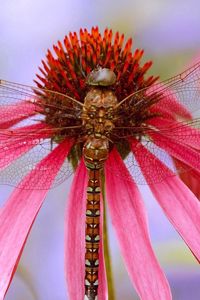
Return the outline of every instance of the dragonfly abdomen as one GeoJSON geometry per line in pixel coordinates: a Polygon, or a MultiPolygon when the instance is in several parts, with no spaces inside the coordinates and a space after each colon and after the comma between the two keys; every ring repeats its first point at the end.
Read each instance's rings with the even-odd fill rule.
{"type": "Polygon", "coordinates": [[[86,295],[85,299],[93,300],[97,300],[98,282],[98,277],[99,255],[100,228],[99,226],[100,222],[100,174],[99,176],[100,170],[98,169],[88,169],[88,173],[89,177],[87,191],[86,214],[86,242],[85,265],[85,295],[86,295]]]}
{"type": "Polygon", "coordinates": [[[85,264],[85,300],[97,300],[98,292],[98,278],[99,256],[100,232],[100,209],[101,187],[101,172],[103,168],[105,162],[108,156],[108,143],[107,139],[97,139],[94,137],[88,137],[88,139],[84,146],[83,150],[83,154],[86,167],[88,171],[88,184],[87,188],[86,211],[86,234],[85,239],[86,243],[85,264]]]}

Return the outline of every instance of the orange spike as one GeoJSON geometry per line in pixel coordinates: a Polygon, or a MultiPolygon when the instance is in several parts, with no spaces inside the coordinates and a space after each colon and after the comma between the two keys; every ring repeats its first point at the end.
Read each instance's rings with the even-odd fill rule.
{"type": "Polygon", "coordinates": [[[105,58],[104,65],[105,67],[110,59],[111,55],[111,51],[108,51],[105,58]]]}
{"type": "Polygon", "coordinates": [[[80,35],[81,45],[85,44],[86,42],[86,38],[85,33],[81,28],[80,30],[80,35]]]}
{"type": "Polygon", "coordinates": [[[77,59],[79,57],[79,53],[78,48],[79,47],[75,46],[74,46],[73,50],[74,48],[74,53],[77,59]]]}
{"type": "Polygon", "coordinates": [[[78,49],[79,45],[79,42],[78,37],[76,32],[74,32],[73,40],[74,42],[74,47],[75,45],[78,49]]]}
{"type": "Polygon", "coordinates": [[[86,67],[86,74],[89,74],[91,71],[91,67],[87,66],[86,67]]]}
{"type": "Polygon", "coordinates": [[[102,48],[105,53],[106,50],[106,38],[104,36],[102,43],[102,48]]]}
{"type": "Polygon", "coordinates": [[[79,79],[79,82],[80,88],[84,88],[85,86],[85,80],[81,79],[79,79]]]}
{"type": "Polygon", "coordinates": [[[44,68],[47,73],[51,72],[50,71],[50,70],[47,65],[44,61],[43,59],[42,61],[41,61],[44,68]]]}
{"type": "Polygon", "coordinates": [[[87,61],[91,61],[91,56],[92,50],[90,45],[89,44],[86,51],[86,55],[87,61]]]}
{"type": "Polygon", "coordinates": [[[142,67],[140,71],[141,71],[142,74],[146,73],[148,69],[152,66],[152,61],[148,61],[150,62],[146,62],[143,67],[142,67]]]}
{"type": "Polygon", "coordinates": [[[108,29],[107,27],[104,31],[104,38],[107,39],[108,33],[108,29]]]}
{"type": "Polygon", "coordinates": [[[97,25],[96,27],[92,27],[92,34],[94,37],[95,40],[97,38],[99,33],[97,25]]]}
{"type": "Polygon", "coordinates": [[[67,65],[69,69],[71,76],[74,80],[77,80],[76,73],[75,74],[74,69],[71,63],[69,62],[67,62],[67,65]]]}
{"type": "MultiPolygon", "coordinates": [[[[33,80],[34,83],[36,83],[37,87],[42,88],[43,88],[45,87],[36,80],[33,80]]],[[[37,77],[37,74],[36,75],[37,77]]]]}
{"type": "Polygon", "coordinates": [[[118,71],[117,77],[117,81],[120,79],[121,75],[121,71],[118,71]]]}
{"type": "Polygon", "coordinates": [[[114,70],[116,65],[114,61],[111,61],[110,65],[110,69],[113,70],[114,70]]]}
{"type": "Polygon", "coordinates": [[[71,45],[67,36],[65,36],[64,40],[64,44],[66,48],[67,52],[70,51],[71,51],[71,45]]]}
{"type": "Polygon", "coordinates": [[[114,53],[114,57],[115,63],[117,65],[119,57],[119,51],[117,51],[114,53]]]}
{"type": "Polygon", "coordinates": [[[62,44],[58,39],[58,45],[60,49],[63,53],[65,52],[62,44]]]}
{"type": "Polygon", "coordinates": [[[108,38],[108,43],[111,43],[112,39],[112,37],[113,33],[111,29],[108,34],[107,40],[108,38]]]}
{"type": "Polygon", "coordinates": [[[92,58],[93,65],[95,66],[97,62],[97,58],[96,53],[93,53],[92,58]]]}
{"type": "Polygon", "coordinates": [[[86,50],[85,45],[83,46],[81,46],[81,52],[80,50],[81,56],[82,57],[84,57],[85,59],[86,54],[86,50]]]}
{"type": "Polygon", "coordinates": [[[119,33],[117,32],[115,36],[114,45],[114,53],[118,50],[119,44],[119,33]]]}
{"type": "Polygon", "coordinates": [[[37,73],[36,76],[45,86],[47,84],[47,80],[39,75],[37,73]]]}
{"type": "Polygon", "coordinates": [[[84,58],[82,56],[81,60],[81,64],[84,71],[86,71],[86,62],[84,58]]]}
{"type": "Polygon", "coordinates": [[[71,51],[68,52],[69,58],[71,63],[74,64],[74,59],[73,52],[71,51]]]}
{"type": "Polygon", "coordinates": [[[71,45],[72,48],[73,46],[73,36],[72,32],[69,32],[69,37],[71,45]]]}
{"type": "Polygon", "coordinates": [[[53,48],[59,59],[61,57],[60,52],[57,46],[55,45],[53,45],[53,48]]]}
{"type": "Polygon", "coordinates": [[[130,38],[127,42],[124,49],[123,53],[123,57],[124,59],[129,52],[130,52],[132,45],[132,39],[130,38]]]}
{"type": "Polygon", "coordinates": [[[39,68],[40,72],[46,77],[48,75],[40,66],[39,68]]]}
{"type": "Polygon", "coordinates": [[[55,62],[54,56],[53,58],[51,51],[50,53],[49,49],[48,52],[46,56],[47,58],[48,65],[52,68],[54,66],[55,62]]]}
{"type": "Polygon", "coordinates": [[[53,80],[53,85],[55,89],[55,90],[60,91],[61,91],[61,89],[60,85],[59,85],[54,81],[53,80]]]}
{"type": "Polygon", "coordinates": [[[144,51],[143,49],[136,49],[133,55],[133,60],[139,61],[143,55],[144,51]]]}
{"type": "Polygon", "coordinates": [[[139,65],[137,62],[135,65],[134,63],[134,65],[128,79],[128,84],[130,84],[133,80],[137,72],[139,65]]]}
{"type": "Polygon", "coordinates": [[[156,82],[159,78],[159,76],[155,77],[153,76],[149,76],[151,77],[147,78],[146,82],[145,80],[145,85],[148,86],[149,86],[156,82]]]}
{"type": "Polygon", "coordinates": [[[127,61],[126,61],[123,68],[122,73],[126,72],[129,66],[129,62],[127,61]]]}
{"type": "Polygon", "coordinates": [[[124,34],[122,34],[120,38],[119,45],[120,48],[122,48],[124,40],[124,34]]]}
{"type": "Polygon", "coordinates": [[[116,32],[114,40],[114,44],[118,44],[119,42],[119,32],[116,32]]]}
{"type": "Polygon", "coordinates": [[[99,59],[101,51],[100,46],[101,45],[97,44],[96,53],[97,59],[99,59]]]}

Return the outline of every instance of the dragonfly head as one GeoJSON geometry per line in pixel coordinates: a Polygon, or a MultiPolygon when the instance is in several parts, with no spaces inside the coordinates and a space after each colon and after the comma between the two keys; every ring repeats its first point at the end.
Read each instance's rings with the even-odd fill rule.
{"type": "Polygon", "coordinates": [[[116,76],[114,72],[110,69],[106,68],[103,68],[99,67],[99,68],[92,71],[91,71],[87,77],[86,83],[89,85],[96,86],[109,86],[115,84],[116,80],[116,76]]]}

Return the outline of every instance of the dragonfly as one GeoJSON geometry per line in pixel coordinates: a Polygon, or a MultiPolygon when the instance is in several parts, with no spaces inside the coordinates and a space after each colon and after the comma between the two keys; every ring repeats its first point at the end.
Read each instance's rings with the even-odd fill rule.
{"type": "MultiPolygon", "coordinates": [[[[146,169],[149,164],[154,164],[153,157],[151,161],[140,156],[140,147],[145,146],[150,152],[154,154],[155,160],[158,158],[172,170],[174,175],[189,171],[190,167],[178,164],[163,150],[153,142],[151,135],[155,130],[170,137],[176,136],[182,142],[186,136],[188,125],[193,129],[193,134],[189,137],[194,141],[199,141],[199,134],[200,120],[198,114],[200,107],[200,61],[198,63],[176,76],[164,81],[136,91],[120,101],[117,98],[112,87],[116,80],[116,75],[111,69],[98,67],[90,72],[86,78],[87,92],[84,98],[80,101],[61,92],[0,80],[0,183],[11,185],[26,189],[44,189],[37,178],[31,181],[24,186],[20,185],[21,180],[32,170],[37,170],[39,162],[56,148],[59,143],[68,138],[73,140],[73,148],[62,166],[51,187],[57,186],[72,175],[82,156],[88,173],[88,182],[86,195],[85,260],[85,300],[96,300],[98,296],[98,286],[100,231],[100,214],[101,182],[107,160],[113,148],[117,148],[129,171],[130,177],[124,174],[117,169],[108,169],[115,176],[119,176],[126,180],[134,179],[137,184],[147,184],[141,173],[138,158],[142,159],[146,169]],[[157,106],[161,107],[159,114],[168,110],[169,99],[175,99],[174,106],[174,112],[180,121],[175,125],[166,125],[159,129],[155,128],[151,121],[158,116],[156,109],[157,106]],[[134,138],[138,143],[135,149],[135,153],[131,153],[127,142],[128,138],[134,138]],[[185,108],[185,115],[182,114],[185,108]]],[[[171,174],[156,172],[149,180],[148,184],[154,184],[163,180],[171,174]]],[[[38,177],[51,171],[51,165],[38,170],[38,177]]]]}

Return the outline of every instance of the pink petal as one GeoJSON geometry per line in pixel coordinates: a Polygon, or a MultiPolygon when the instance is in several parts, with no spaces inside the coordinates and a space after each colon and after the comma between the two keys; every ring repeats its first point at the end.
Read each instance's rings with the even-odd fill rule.
{"type": "Polygon", "coordinates": [[[39,180],[46,190],[29,190],[15,189],[6,203],[0,212],[0,300],[3,300],[12,278],[18,262],[26,240],[35,218],[55,177],[69,152],[72,143],[68,141],[64,141],[60,145],[38,164],[38,169],[32,170],[23,180],[20,185],[20,187],[25,187],[30,180],[39,180]],[[50,166],[51,166],[51,173],[47,172],[43,172],[43,176],[38,176],[38,170],[50,166]]]}
{"type": "MultiPolygon", "coordinates": [[[[152,106],[151,110],[157,112],[155,113],[161,112],[163,113],[165,117],[173,118],[176,119],[177,115],[182,117],[184,119],[192,119],[192,115],[191,114],[184,105],[182,105],[178,100],[177,102],[176,96],[173,91],[169,90],[164,90],[166,89],[164,85],[160,84],[155,84],[157,92],[161,92],[163,96],[161,100],[157,103],[152,106]],[[159,90],[158,88],[159,85],[159,90]]],[[[148,94],[152,94],[155,90],[154,84],[153,86],[148,89],[148,94]]]]}
{"type": "Polygon", "coordinates": [[[113,150],[110,154],[109,158],[106,164],[106,196],[108,203],[113,224],[117,234],[123,256],[131,279],[141,299],[146,300],[156,300],[160,299],[165,300],[172,299],[169,286],[164,274],[159,265],[154,254],[150,241],[145,208],[137,187],[133,181],[124,179],[119,176],[114,176],[114,173],[110,172],[110,169],[114,169],[122,173],[129,179],[130,175],[123,162],[116,150],[113,150]]]}
{"type": "MultiPolygon", "coordinates": [[[[85,265],[85,223],[86,201],[86,191],[88,178],[86,169],[82,160],[79,166],[76,171],[72,185],[66,211],[65,232],[66,232],[65,239],[65,252],[66,274],[66,278],[68,286],[69,300],[82,300],[84,297],[84,287],[85,265]]],[[[103,243],[101,238],[99,264],[99,279],[98,296],[98,300],[107,300],[107,289],[103,255],[103,243]]],[[[103,209],[101,204],[101,235],[102,237],[102,231],[103,209]]]]}
{"type": "Polygon", "coordinates": [[[154,143],[158,146],[163,149],[169,154],[174,157],[183,162],[187,165],[195,169],[199,172],[200,172],[200,153],[197,151],[184,144],[182,144],[178,141],[175,140],[175,139],[168,136],[165,136],[161,134],[154,132],[149,133],[149,134],[153,140],[154,143]]]}
{"type": "Polygon", "coordinates": [[[35,111],[36,106],[33,103],[25,101],[23,101],[18,103],[10,105],[2,105],[0,111],[0,127],[1,129],[5,129],[10,127],[23,120],[36,114],[36,109],[35,111]]]}
{"type": "MultiPolygon", "coordinates": [[[[181,122],[168,120],[163,118],[158,117],[150,120],[149,120],[148,124],[150,124],[154,126],[159,129],[164,136],[169,136],[167,137],[172,138],[175,140],[188,145],[197,149],[200,149],[200,130],[199,130],[181,122]]],[[[192,120],[191,123],[192,125],[192,120]]]]}
{"type": "MultiPolygon", "coordinates": [[[[185,241],[198,260],[200,260],[200,203],[194,195],[187,187],[178,177],[174,176],[172,172],[160,161],[146,149],[141,145],[141,155],[137,156],[137,152],[135,155],[139,163],[144,176],[148,182],[152,182],[152,177],[157,176],[156,173],[166,173],[170,175],[163,182],[150,185],[151,190],[168,218],[179,233],[185,241]],[[144,157],[149,161],[148,170],[147,168],[142,157],[144,157]]],[[[133,153],[135,148],[135,141],[131,146],[133,153]]]]}
{"type": "Polygon", "coordinates": [[[195,195],[200,201],[200,186],[199,182],[200,178],[200,173],[197,171],[193,169],[189,169],[188,171],[188,166],[178,160],[174,159],[174,161],[175,165],[178,170],[186,170],[178,174],[181,179],[195,195]]]}
{"type": "Polygon", "coordinates": [[[25,153],[30,150],[38,144],[38,140],[48,138],[51,134],[50,128],[48,127],[44,124],[36,124],[28,126],[25,127],[12,130],[12,133],[7,133],[7,135],[4,129],[4,134],[0,132],[0,168],[1,170],[6,167],[15,160],[25,153]]]}

